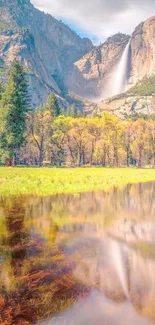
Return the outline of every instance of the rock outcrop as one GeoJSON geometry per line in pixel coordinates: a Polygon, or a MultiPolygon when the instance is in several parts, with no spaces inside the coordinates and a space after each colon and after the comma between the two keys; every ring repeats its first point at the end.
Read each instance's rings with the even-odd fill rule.
{"type": "MultiPolygon", "coordinates": [[[[126,113],[128,115],[134,112],[141,112],[147,114],[151,114],[155,113],[154,105],[155,100],[153,91],[149,96],[138,94],[126,94],[120,95],[108,100],[102,100],[111,96],[111,90],[114,80],[114,73],[126,46],[129,41],[130,36],[119,33],[107,39],[105,43],[95,47],[89,39],[82,39],[66,25],[49,15],[38,10],[31,4],[30,0],[0,0],[0,79],[5,79],[8,66],[15,57],[19,58],[23,63],[29,79],[32,102],[32,106],[35,107],[43,103],[48,95],[51,91],[55,92],[62,106],[67,107],[69,99],[71,105],[74,102],[79,110],[83,106],[89,114],[98,106],[100,110],[108,110],[123,118],[126,113]],[[90,101],[73,100],[77,96],[90,100],[90,101]],[[72,98],[67,93],[73,93],[77,95],[72,98]],[[102,101],[99,105],[92,102],[99,102],[102,101]]],[[[128,87],[134,86],[137,82],[145,77],[149,77],[155,74],[155,16],[137,26],[131,37],[131,42],[128,55],[129,56],[127,73],[128,87]]]]}
{"type": "Polygon", "coordinates": [[[86,53],[93,48],[92,42],[88,39],[82,39],[68,27],[61,22],[57,20],[50,15],[44,13],[38,10],[31,4],[29,0],[1,0],[0,5],[0,61],[1,69],[5,70],[10,62],[17,56],[24,64],[30,80],[33,106],[37,106],[43,102],[47,96],[49,92],[53,91],[60,96],[63,96],[66,87],[65,82],[65,76],[73,67],[73,63],[76,61],[86,53]]]}
{"type": "Polygon", "coordinates": [[[149,77],[154,74],[155,74],[155,16],[140,24],[135,30],[132,35],[131,44],[131,65],[130,78],[129,83],[134,85],[140,80],[147,76],[148,77],[149,77]]]}
{"type": "Polygon", "coordinates": [[[155,95],[146,96],[134,95],[126,93],[106,100],[104,100],[97,106],[99,114],[100,113],[104,111],[107,111],[118,116],[119,117],[123,119],[133,114],[137,113],[137,114],[141,113],[143,114],[150,115],[155,114],[155,95]]]}
{"type": "MultiPolygon", "coordinates": [[[[114,75],[117,65],[121,58],[123,52],[129,40],[129,36],[121,34],[117,34],[109,39],[103,44],[95,48],[74,64],[74,70],[72,75],[72,79],[70,79],[70,87],[79,95],[89,98],[101,99],[110,97],[110,91],[113,86],[114,79],[114,75]]],[[[127,70],[128,88],[132,87],[145,77],[149,77],[155,74],[155,16],[137,26],[131,37],[131,41],[128,55],[129,57],[127,70]]],[[[150,99],[139,98],[141,103],[144,99],[144,103],[150,101],[150,99]]],[[[128,111],[132,107],[132,103],[127,108],[128,111]]],[[[147,111],[147,106],[145,106],[144,111],[147,111]]],[[[138,102],[137,111],[140,106],[138,102]]],[[[132,101],[131,97],[128,102],[132,101]]],[[[136,99],[133,98],[134,103],[136,99]]]]}
{"type": "MultiPolygon", "coordinates": [[[[72,75],[68,79],[68,87],[72,89],[74,92],[80,96],[87,97],[87,98],[102,97],[104,96],[105,91],[108,92],[107,85],[107,80],[112,80],[111,77],[122,54],[129,40],[129,36],[122,34],[117,34],[107,39],[105,43],[93,49],[88,53],[81,59],[74,64],[74,69],[72,75]]],[[[110,83],[109,86],[110,89],[110,83]]]]}

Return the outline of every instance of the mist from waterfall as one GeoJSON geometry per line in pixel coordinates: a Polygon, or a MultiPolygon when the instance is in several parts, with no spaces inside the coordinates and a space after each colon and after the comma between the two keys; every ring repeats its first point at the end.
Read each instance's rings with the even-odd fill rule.
{"type": "Polygon", "coordinates": [[[122,93],[126,91],[128,80],[128,75],[127,77],[128,71],[128,62],[129,58],[130,42],[131,41],[130,39],[128,43],[126,46],[119,62],[117,66],[115,72],[114,70],[114,75],[112,91],[112,95],[114,96],[122,93]]]}

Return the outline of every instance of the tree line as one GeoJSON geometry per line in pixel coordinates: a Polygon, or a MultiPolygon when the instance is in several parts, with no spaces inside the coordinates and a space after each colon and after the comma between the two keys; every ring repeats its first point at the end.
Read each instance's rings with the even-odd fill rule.
{"type": "Polygon", "coordinates": [[[96,115],[88,117],[76,110],[76,107],[72,106],[68,111],[62,111],[54,93],[50,94],[45,104],[34,110],[30,109],[30,100],[28,88],[28,84],[24,70],[20,62],[15,60],[10,67],[7,80],[5,85],[0,85],[0,164],[15,165],[19,164],[32,166],[37,165],[41,166],[46,165],[75,167],[89,165],[104,166],[112,166],[112,167],[136,165],[140,167],[147,165],[151,165],[155,167],[155,125],[154,116],[147,117],[141,116],[140,118],[136,117],[123,120],[107,112],[103,112],[101,116],[96,115]]]}

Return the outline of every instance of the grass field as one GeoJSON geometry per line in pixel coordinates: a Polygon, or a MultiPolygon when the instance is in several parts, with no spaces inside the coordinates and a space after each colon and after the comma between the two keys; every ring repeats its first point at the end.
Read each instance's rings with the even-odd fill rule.
{"type": "Polygon", "coordinates": [[[25,195],[23,194],[32,195],[41,195],[43,196],[61,193],[73,193],[90,191],[97,190],[106,190],[112,188],[114,185],[119,187],[131,183],[144,182],[151,181],[155,180],[155,169],[142,169],[122,168],[118,169],[90,168],[65,169],[49,168],[14,168],[0,167],[0,196],[19,195],[25,195]]]}

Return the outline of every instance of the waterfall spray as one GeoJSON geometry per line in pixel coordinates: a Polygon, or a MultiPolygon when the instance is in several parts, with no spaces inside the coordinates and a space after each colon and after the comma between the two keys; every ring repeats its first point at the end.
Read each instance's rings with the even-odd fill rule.
{"type": "Polygon", "coordinates": [[[131,40],[129,40],[129,41],[125,48],[121,58],[118,64],[114,73],[114,79],[112,91],[112,96],[117,95],[126,91],[127,83],[128,82],[127,77],[128,64],[129,54],[130,44],[131,40]]]}

